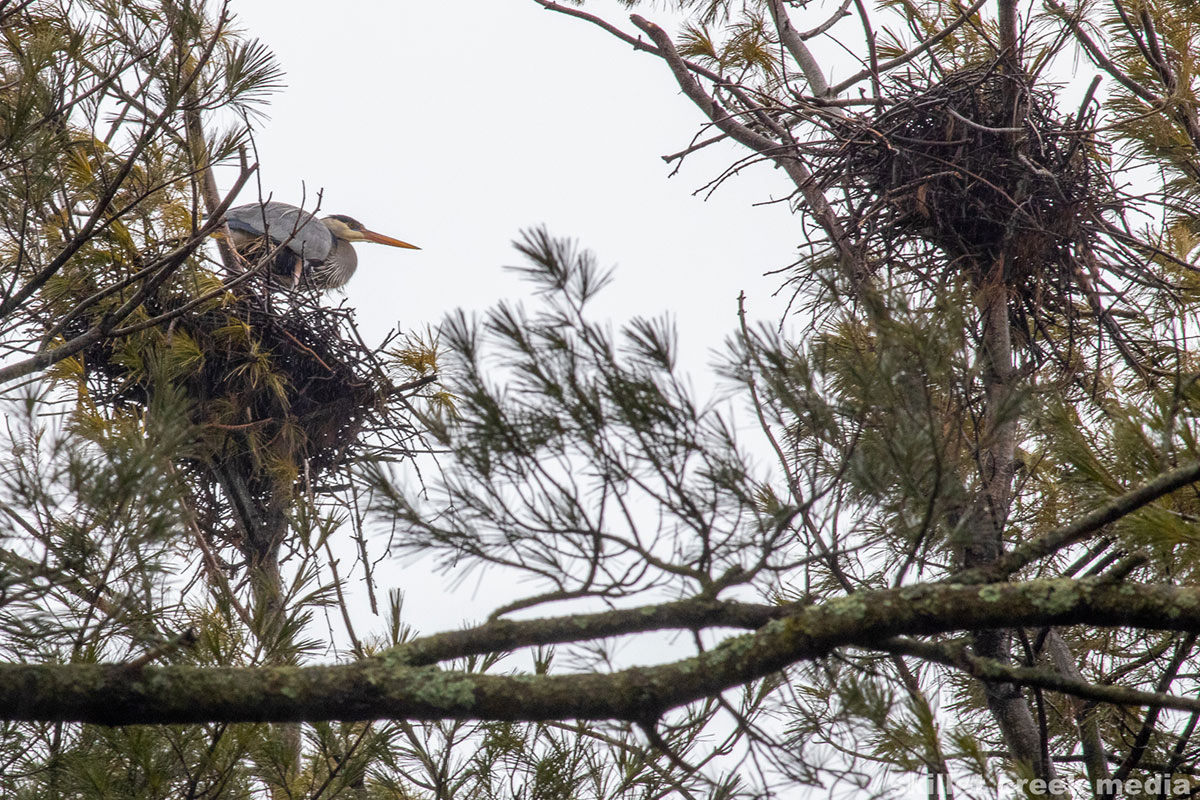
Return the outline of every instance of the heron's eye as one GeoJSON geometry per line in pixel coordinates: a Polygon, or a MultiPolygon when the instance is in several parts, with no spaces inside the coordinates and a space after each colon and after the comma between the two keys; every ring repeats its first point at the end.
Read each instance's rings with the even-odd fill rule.
{"type": "Polygon", "coordinates": [[[337,220],[351,229],[358,231],[363,230],[363,225],[356,220],[345,215],[337,214],[332,214],[329,218],[337,220]]]}

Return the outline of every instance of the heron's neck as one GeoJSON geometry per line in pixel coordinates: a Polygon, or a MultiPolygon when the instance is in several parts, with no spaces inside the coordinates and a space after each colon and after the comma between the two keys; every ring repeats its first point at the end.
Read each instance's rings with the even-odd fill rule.
{"type": "Polygon", "coordinates": [[[357,264],[357,254],[352,244],[345,240],[335,237],[335,245],[326,261],[318,268],[321,273],[322,283],[327,289],[339,288],[347,282],[356,270],[357,264]]]}

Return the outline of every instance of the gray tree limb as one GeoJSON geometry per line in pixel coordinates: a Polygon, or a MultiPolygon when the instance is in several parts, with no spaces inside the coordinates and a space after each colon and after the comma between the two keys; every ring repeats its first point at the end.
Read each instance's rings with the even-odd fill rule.
{"type": "MultiPolygon", "coordinates": [[[[0,665],[0,719],[32,721],[81,721],[112,725],[250,721],[357,720],[390,718],[530,720],[591,719],[652,720],[665,711],[775,673],[797,662],[820,658],[843,646],[881,647],[898,635],[917,636],[1005,627],[1082,624],[1200,631],[1200,588],[1112,583],[1103,579],[1057,579],[976,586],[929,584],[857,594],[818,605],[799,608],[790,616],[769,622],[756,632],[732,637],[709,651],[672,663],[602,674],[550,675],[486,675],[410,665],[401,650],[339,666],[240,668],[177,666],[134,668],[123,664],[0,665]]],[[[534,620],[524,624],[557,628],[578,616],[558,620],[534,620]]],[[[622,612],[633,630],[641,610],[622,612]]]]}

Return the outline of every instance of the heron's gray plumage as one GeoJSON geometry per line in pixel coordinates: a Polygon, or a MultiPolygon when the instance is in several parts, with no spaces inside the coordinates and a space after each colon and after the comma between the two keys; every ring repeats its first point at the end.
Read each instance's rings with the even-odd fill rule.
{"type": "Polygon", "coordinates": [[[304,280],[320,289],[339,289],[353,276],[357,266],[357,255],[351,241],[370,241],[412,249],[420,249],[413,245],[367,230],[355,219],[342,215],[331,215],[321,219],[293,205],[273,201],[268,203],[243,205],[228,210],[226,217],[234,247],[243,254],[260,254],[267,241],[276,251],[273,272],[284,277],[284,283],[294,284],[298,280],[304,280]]]}
{"type": "Polygon", "coordinates": [[[272,201],[264,204],[248,204],[229,209],[226,219],[237,246],[239,237],[245,240],[257,239],[267,236],[274,245],[284,245],[291,251],[304,259],[307,264],[317,264],[325,261],[336,244],[335,237],[326,225],[310,213],[290,204],[272,201]]]}

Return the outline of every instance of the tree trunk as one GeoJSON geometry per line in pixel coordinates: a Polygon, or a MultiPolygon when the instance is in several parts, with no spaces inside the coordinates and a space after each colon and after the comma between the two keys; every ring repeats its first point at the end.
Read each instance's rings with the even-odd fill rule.
{"type": "MultiPolygon", "coordinates": [[[[967,538],[963,547],[963,566],[967,568],[984,567],[997,560],[1003,552],[1003,532],[1011,501],[1011,486],[1015,461],[1015,416],[1013,406],[1013,356],[1008,314],[1008,292],[1004,277],[1004,258],[1000,257],[982,291],[981,306],[983,329],[981,352],[984,374],[986,408],[978,455],[980,483],[968,523],[967,538]]],[[[1018,685],[1006,682],[991,682],[984,685],[988,706],[996,719],[1013,759],[1028,765],[1037,777],[1052,778],[1052,765],[1044,758],[1039,729],[1026,698],[1018,685]]],[[[1011,663],[1011,630],[992,629],[974,632],[973,637],[975,654],[1006,664],[1011,663]]]]}

